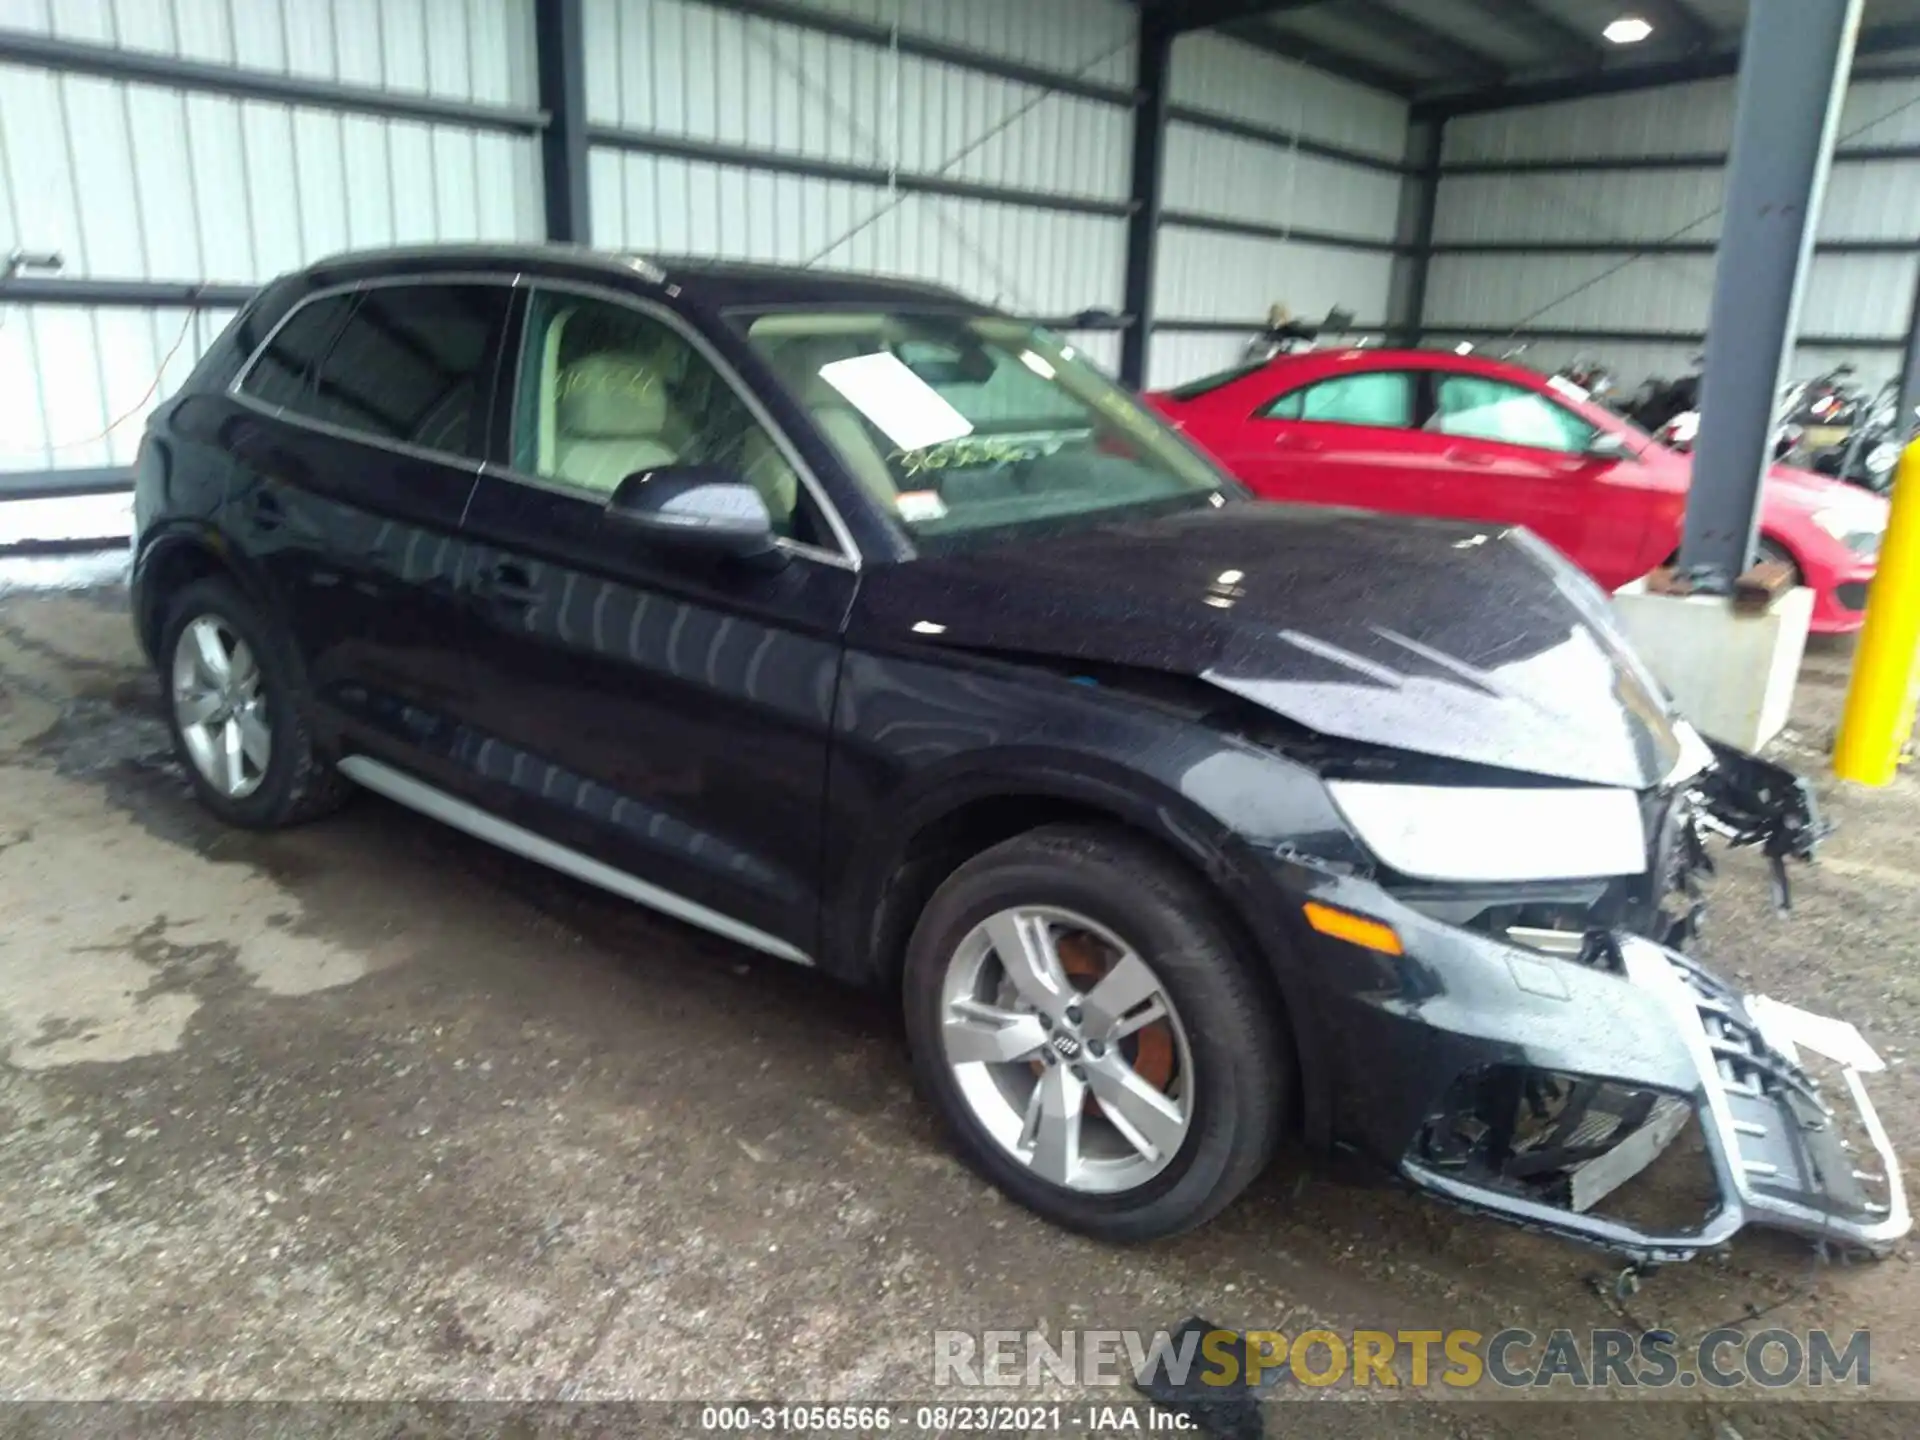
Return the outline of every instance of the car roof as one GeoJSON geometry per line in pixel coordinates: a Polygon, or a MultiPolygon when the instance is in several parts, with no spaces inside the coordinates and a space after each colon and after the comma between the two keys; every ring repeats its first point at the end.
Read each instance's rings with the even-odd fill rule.
{"type": "Polygon", "coordinates": [[[333,283],[400,272],[516,271],[540,276],[673,286],[691,301],[716,308],[909,306],[987,313],[991,310],[948,288],[916,280],[698,257],[651,257],[571,245],[526,243],[415,246],[347,252],[324,258],[301,272],[316,280],[333,283]]]}
{"type": "Polygon", "coordinates": [[[1376,369],[1404,368],[1411,369],[1443,368],[1524,382],[1536,387],[1545,382],[1543,374],[1522,364],[1473,353],[1462,354],[1451,348],[1439,349],[1335,346],[1277,356],[1267,363],[1267,371],[1278,374],[1295,369],[1334,370],[1362,363],[1359,368],[1376,369]]]}
{"type": "Polygon", "coordinates": [[[652,260],[676,283],[698,286],[711,292],[717,303],[745,306],[904,304],[983,311],[990,309],[949,288],[908,278],[869,275],[693,257],[657,257],[652,260]]]}
{"type": "Polygon", "coordinates": [[[1355,367],[1369,371],[1458,371],[1464,374],[1483,374],[1494,380],[1509,380],[1537,391],[1549,381],[1547,375],[1527,365],[1470,351],[1463,356],[1457,349],[1392,349],[1381,346],[1330,346],[1324,349],[1305,349],[1293,355],[1275,355],[1266,366],[1274,374],[1285,374],[1293,369],[1333,372],[1355,367]]]}
{"type": "Polygon", "coordinates": [[[1353,346],[1330,346],[1278,355],[1263,362],[1250,363],[1159,392],[1181,402],[1183,389],[1196,390],[1185,402],[1209,408],[1236,405],[1251,394],[1265,397],[1347,373],[1397,369],[1419,371],[1442,369],[1507,381],[1538,391],[1549,387],[1546,375],[1519,364],[1452,350],[1353,346]]]}

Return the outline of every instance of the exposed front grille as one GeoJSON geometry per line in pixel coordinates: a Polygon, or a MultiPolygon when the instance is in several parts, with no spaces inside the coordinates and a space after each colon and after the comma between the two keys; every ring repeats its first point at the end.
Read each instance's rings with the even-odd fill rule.
{"type": "Polygon", "coordinates": [[[1865,582],[1850,582],[1838,585],[1835,590],[1836,599],[1843,608],[1857,612],[1866,608],[1869,585],[1865,582]]]}
{"type": "MultiPolygon", "coordinates": [[[[1891,1170],[1884,1157],[1875,1162],[1876,1134],[1858,1111],[1846,1114],[1828,1100],[1829,1092],[1808,1068],[1838,1069],[1815,1056],[1782,1054],[1766,1042],[1745,998],[1680,956],[1668,957],[1692,1000],[1724,1095],[1731,1132],[1728,1157],[1752,1199],[1780,1199],[1815,1216],[1850,1217],[1858,1223],[1875,1224],[1891,1215],[1898,1195],[1889,1182],[1891,1170]]],[[[1831,1094],[1852,1094],[1857,1106],[1865,1095],[1842,1073],[1831,1094]]]]}

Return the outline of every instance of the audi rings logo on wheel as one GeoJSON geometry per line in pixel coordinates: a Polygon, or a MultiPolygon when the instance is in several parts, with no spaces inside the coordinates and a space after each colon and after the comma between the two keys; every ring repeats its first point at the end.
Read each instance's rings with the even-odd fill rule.
{"type": "Polygon", "coordinates": [[[1064,1059],[1071,1060],[1078,1058],[1083,1048],[1080,1041],[1069,1035],[1063,1033],[1054,1035],[1050,1042],[1052,1048],[1064,1059]]]}

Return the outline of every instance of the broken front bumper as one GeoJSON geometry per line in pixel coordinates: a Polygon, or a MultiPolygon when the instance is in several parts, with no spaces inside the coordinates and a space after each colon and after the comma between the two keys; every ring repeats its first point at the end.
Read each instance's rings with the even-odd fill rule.
{"type": "Polygon", "coordinates": [[[1883,1254],[1910,1230],[1911,1220],[1897,1159],[1859,1076],[1884,1067],[1854,1027],[1758,997],[1741,997],[1690,959],[1637,936],[1617,935],[1621,976],[1665,1017],[1697,1083],[1690,1095],[1671,1090],[1647,1097],[1641,1077],[1594,1077],[1650,1099],[1633,1126],[1617,1127],[1597,1153],[1562,1148],[1585,1157],[1573,1168],[1562,1204],[1531,1195],[1480,1165],[1447,1162],[1416,1143],[1400,1166],[1410,1182],[1451,1202],[1649,1263],[1682,1259],[1724,1242],[1750,1222],[1845,1247],[1883,1254]],[[1690,1116],[1697,1124],[1718,1197],[1696,1230],[1647,1230],[1587,1208],[1654,1161],[1690,1116]],[[1820,1054],[1839,1068],[1846,1096],[1821,1087],[1802,1065],[1801,1050],[1820,1054]]]}

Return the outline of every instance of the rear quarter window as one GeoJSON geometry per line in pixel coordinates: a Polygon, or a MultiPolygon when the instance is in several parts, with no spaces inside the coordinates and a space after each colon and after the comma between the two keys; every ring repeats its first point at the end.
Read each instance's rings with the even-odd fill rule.
{"type": "Polygon", "coordinates": [[[310,400],[318,367],[340,331],[354,304],[352,296],[338,295],[303,304],[278,327],[254,357],[241,382],[241,392],[268,405],[304,414],[312,411],[310,400]]]}

